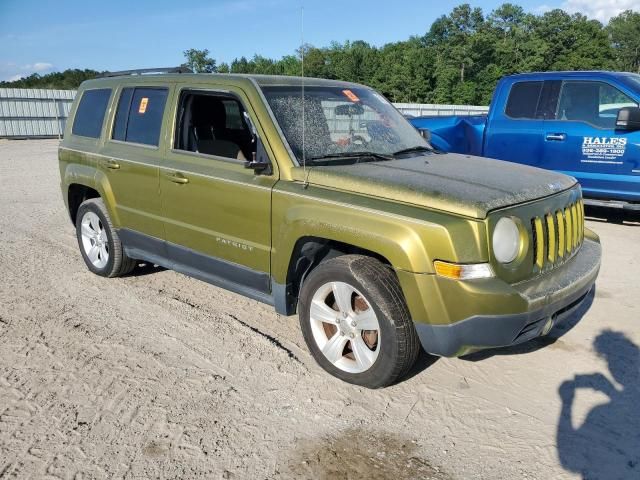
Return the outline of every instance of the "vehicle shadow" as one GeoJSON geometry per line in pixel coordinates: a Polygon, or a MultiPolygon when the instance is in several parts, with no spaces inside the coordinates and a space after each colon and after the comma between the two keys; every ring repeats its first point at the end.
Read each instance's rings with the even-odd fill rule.
{"type": "Polygon", "coordinates": [[[640,227],[640,212],[624,211],[619,209],[585,205],[585,219],[601,223],[607,223],[622,224],[635,227],[640,227]]]}
{"type": "Polygon", "coordinates": [[[594,287],[577,310],[568,318],[554,327],[546,336],[538,337],[521,344],[509,347],[503,347],[484,350],[466,355],[459,358],[466,361],[476,362],[484,360],[494,356],[527,354],[552,345],[579,323],[590,308],[594,300],[596,293],[596,287],[594,287]]]}
{"type": "Polygon", "coordinates": [[[607,361],[610,374],[619,386],[615,385],[603,373],[580,374],[562,383],[559,389],[562,406],[557,432],[557,446],[559,459],[565,470],[582,475],[583,480],[609,479],[628,480],[640,478],[640,349],[622,333],[608,330],[598,335],[594,342],[594,347],[599,356],[607,361]],[[593,407],[581,425],[576,428],[571,420],[576,391],[587,389],[603,393],[609,398],[609,402],[593,407]]]}
{"type": "Polygon", "coordinates": [[[141,261],[138,261],[135,268],[128,274],[126,276],[136,277],[140,276],[144,276],[164,271],[167,269],[164,267],[150,263],[141,261]]]}
{"type": "Polygon", "coordinates": [[[438,361],[440,357],[429,354],[420,347],[420,352],[416,361],[413,366],[407,374],[399,380],[400,383],[404,382],[413,377],[419,374],[429,368],[438,361]]]}

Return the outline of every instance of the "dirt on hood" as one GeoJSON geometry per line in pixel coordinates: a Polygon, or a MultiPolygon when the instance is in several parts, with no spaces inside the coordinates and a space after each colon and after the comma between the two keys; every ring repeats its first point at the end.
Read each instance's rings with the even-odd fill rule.
{"type": "Polygon", "coordinates": [[[432,154],[424,156],[377,162],[365,162],[351,165],[314,166],[308,174],[308,183],[388,199],[476,218],[485,218],[490,211],[534,200],[558,193],[574,186],[577,181],[572,177],[550,171],[503,161],[457,154],[432,154]]]}

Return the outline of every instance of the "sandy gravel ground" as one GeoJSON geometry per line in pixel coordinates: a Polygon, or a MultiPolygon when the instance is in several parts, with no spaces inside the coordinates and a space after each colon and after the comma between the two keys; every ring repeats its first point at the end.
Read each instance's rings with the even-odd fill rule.
{"type": "Polygon", "coordinates": [[[280,317],[269,307],[170,271],[146,267],[122,279],[104,279],[91,274],[84,266],[61,198],[55,141],[0,141],[0,478],[301,478],[550,479],[567,478],[640,479],[640,432],[639,311],[640,223],[590,220],[588,225],[603,237],[604,261],[592,308],[571,328],[552,332],[552,337],[516,348],[480,354],[468,359],[434,359],[424,356],[409,379],[377,392],[342,384],[319,369],[306,350],[295,317],[280,317]]]}

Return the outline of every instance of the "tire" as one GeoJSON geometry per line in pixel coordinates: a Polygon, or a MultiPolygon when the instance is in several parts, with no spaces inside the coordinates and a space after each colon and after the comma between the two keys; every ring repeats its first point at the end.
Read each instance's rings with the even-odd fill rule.
{"type": "Polygon", "coordinates": [[[76,218],[76,234],[81,254],[89,270],[98,275],[105,277],[118,277],[129,273],[136,267],[136,261],[126,255],[119,237],[111,222],[103,201],[99,198],[85,200],[80,206],[76,218]]]}
{"type": "Polygon", "coordinates": [[[385,387],[406,375],[414,364],[420,350],[419,340],[398,281],[391,268],[370,257],[359,255],[343,255],[324,262],[314,269],[304,281],[300,292],[298,310],[302,333],[312,356],[321,367],[334,376],[346,382],[370,388],[385,387]]]}

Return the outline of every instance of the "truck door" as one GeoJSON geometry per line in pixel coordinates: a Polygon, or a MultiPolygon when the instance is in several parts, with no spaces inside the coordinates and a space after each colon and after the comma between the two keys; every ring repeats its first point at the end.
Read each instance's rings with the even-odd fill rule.
{"type": "Polygon", "coordinates": [[[625,132],[616,130],[615,125],[618,112],[623,107],[637,107],[638,103],[629,96],[611,84],[602,81],[570,80],[562,82],[554,115],[545,122],[544,159],[544,167],[574,176],[581,184],[586,196],[595,198],[616,199],[629,201],[640,200],[640,132],[625,132]]]}
{"type": "Polygon", "coordinates": [[[501,88],[505,91],[499,91],[493,101],[496,107],[492,110],[488,119],[485,142],[484,156],[497,159],[535,166],[540,166],[544,147],[542,131],[545,120],[537,115],[537,107],[543,92],[544,81],[519,81],[501,88]],[[504,110],[497,106],[506,104],[504,110]]]}
{"type": "MultiPolygon", "coordinates": [[[[163,116],[167,99],[170,95],[170,89],[165,86],[140,85],[120,88],[112,130],[101,151],[102,156],[99,166],[101,172],[108,181],[106,185],[112,194],[116,223],[116,227],[138,232],[154,238],[164,238],[164,233],[159,192],[159,166],[161,158],[160,141],[163,131],[163,116]]],[[[128,246],[135,246],[127,236],[127,232],[120,232],[128,246]]]]}
{"type": "Polygon", "coordinates": [[[245,167],[245,160],[252,159],[254,150],[258,161],[267,161],[267,154],[257,136],[253,137],[252,124],[259,128],[250,111],[244,106],[249,104],[241,90],[230,87],[220,91],[186,86],[181,89],[178,99],[172,144],[161,167],[160,184],[168,254],[176,269],[211,282],[248,294],[247,289],[253,294],[268,294],[270,289],[271,217],[271,190],[277,179],[277,171],[259,173],[245,167]],[[249,121],[244,115],[245,111],[250,117],[249,121]]]}

